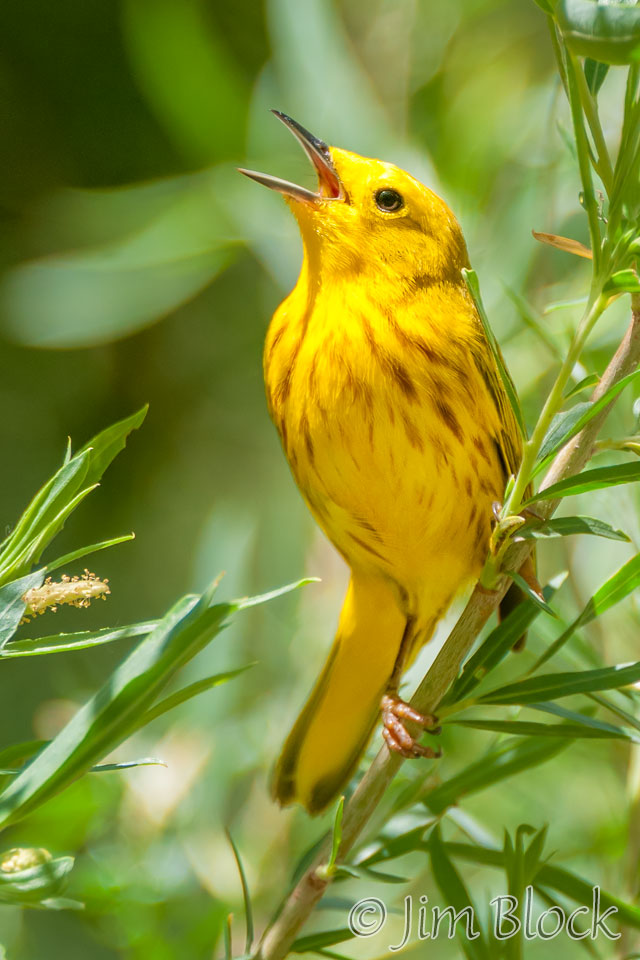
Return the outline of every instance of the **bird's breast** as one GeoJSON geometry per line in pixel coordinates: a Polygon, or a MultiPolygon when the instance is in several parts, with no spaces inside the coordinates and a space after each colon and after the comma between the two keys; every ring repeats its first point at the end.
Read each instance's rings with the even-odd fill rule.
{"type": "Polygon", "coordinates": [[[355,311],[349,317],[307,316],[299,323],[286,309],[274,318],[265,349],[265,376],[269,406],[296,481],[321,526],[350,563],[371,564],[401,581],[420,574],[435,555],[457,554],[472,568],[483,561],[490,531],[491,501],[500,498],[504,482],[498,454],[487,429],[487,418],[480,415],[483,385],[453,341],[447,347],[422,331],[405,327],[387,313],[355,311]]]}

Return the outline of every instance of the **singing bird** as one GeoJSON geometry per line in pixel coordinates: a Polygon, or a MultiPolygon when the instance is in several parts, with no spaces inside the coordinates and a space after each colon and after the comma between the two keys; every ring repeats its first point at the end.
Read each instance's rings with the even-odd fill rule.
{"type": "Polygon", "coordinates": [[[438,755],[418,743],[404,725],[410,719],[427,729],[434,719],[416,714],[397,694],[402,673],[461,589],[478,577],[487,554],[494,502],[502,500],[506,479],[517,470],[521,454],[520,434],[487,338],[461,271],[470,264],[461,228],[443,199],[395,165],[326,145],[285,114],[273,111],[295,136],[316,168],[318,191],[248,169],[240,172],[283,195],[297,220],[303,242],[303,262],[296,286],[275,312],[265,341],[264,372],[268,406],[295,479],[312,515],[350,567],[351,576],[333,645],[324,667],[283,748],[273,779],[273,795],[283,805],[299,801],[311,814],[322,811],[350,779],[382,713],[383,735],[389,748],[409,757],[438,755]]]}

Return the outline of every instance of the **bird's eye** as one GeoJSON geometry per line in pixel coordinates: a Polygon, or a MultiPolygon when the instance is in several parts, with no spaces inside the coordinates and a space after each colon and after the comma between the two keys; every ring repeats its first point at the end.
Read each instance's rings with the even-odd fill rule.
{"type": "Polygon", "coordinates": [[[379,210],[386,212],[391,212],[399,210],[403,205],[404,202],[402,197],[397,191],[390,188],[382,188],[375,195],[375,201],[379,210]]]}

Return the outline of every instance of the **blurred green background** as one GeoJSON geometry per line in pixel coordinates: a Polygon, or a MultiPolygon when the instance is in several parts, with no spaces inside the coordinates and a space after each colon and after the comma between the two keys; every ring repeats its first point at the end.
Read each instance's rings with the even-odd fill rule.
{"type": "MultiPolygon", "coordinates": [[[[580,308],[568,307],[545,313],[546,344],[514,304],[508,289],[527,297],[534,310],[584,295],[588,265],[535,243],[530,228],[587,239],[573,159],[562,132],[568,121],[542,13],[533,3],[502,0],[236,0],[235,4],[203,0],[4,0],[0,14],[1,157],[0,198],[0,523],[11,526],[33,492],[60,463],[68,434],[76,448],[97,430],[149,401],[148,420],[107,475],[101,489],[68,523],[56,552],[135,529],[136,540],[97,557],[92,570],[111,579],[112,598],[88,611],[62,611],[22,629],[24,636],[157,617],[183,592],[202,588],[222,569],[224,597],[263,591],[310,573],[323,581],[241,616],[191,667],[192,677],[257,660],[260,665],[222,689],[184,706],[123,747],[117,757],[159,755],[170,766],[86,778],[5,836],[4,846],[37,845],[78,855],[69,894],[87,903],[83,914],[0,908],[0,939],[10,960],[69,958],[208,958],[221,953],[220,927],[229,909],[241,915],[240,881],[222,828],[230,826],[243,855],[261,924],[275,907],[299,855],[321,832],[300,810],[281,812],[269,801],[268,770],[329,645],[346,581],[345,569],[307,515],[284,461],[262,397],[261,347],[271,312],[296,279],[301,253],[296,226],[280,199],[236,174],[236,163],[312,183],[308,162],[269,108],[283,109],[330,143],[399,163],[444,195],[460,218],[491,319],[523,400],[531,424],[580,308]]],[[[467,814],[498,838],[506,825],[551,823],[549,846],[564,863],[616,892],[635,894],[639,832],[634,822],[637,774],[628,744],[578,744],[542,768],[468,801],[467,814]]],[[[108,673],[124,652],[113,648],[4,663],[0,700],[2,743],[52,734],[108,673]]],[[[541,549],[542,578],[569,567],[573,574],[557,601],[568,617],[632,553],[633,546],[601,540],[594,551],[573,543],[541,549]]],[[[625,660],[637,652],[638,614],[631,600],[585,632],[604,658],[625,660]]],[[[591,497],[589,511],[639,537],[635,493],[629,486],[591,497]]],[[[584,363],[600,372],[625,325],[625,304],[606,315],[584,363]]],[[[446,739],[441,775],[452,773],[486,742],[486,735],[464,733],[446,739]]],[[[314,919],[315,925],[345,925],[345,903],[376,892],[355,882],[314,919]]],[[[603,90],[603,118],[609,133],[619,121],[620,71],[612,70],[603,90]]],[[[610,430],[633,432],[632,396],[625,394],[610,430]]],[[[353,955],[378,956],[388,936],[349,945],[353,955]]],[[[414,856],[407,868],[418,892],[429,892],[429,877],[414,856]]],[[[469,881],[487,892],[503,884],[473,869],[469,881]]],[[[534,631],[533,650],[554,630],[544,622],[534,631]]],[[[440,943],[439,956],[457,956],[456,944],[440,943]]],[[[532,945],[531,956],[551,956],[544,944],[532,945]]]]}

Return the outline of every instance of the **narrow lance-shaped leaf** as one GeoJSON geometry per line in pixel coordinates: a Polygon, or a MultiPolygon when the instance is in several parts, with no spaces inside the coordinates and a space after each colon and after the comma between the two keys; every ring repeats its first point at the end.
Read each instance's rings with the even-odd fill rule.
{"type": "Polygon", "coordinates": [[[454,725],[506,734],[522,736],[555,737],[577,739],[620,739],[640,744],[640,737],[634,734],[612,725],[591,726],[574,723],[549,724],[527,721],[495,720],[488,718],[472,718],[468,719],[452,719],[449,723],[454,725]]]}
{"type": "Polygon", "coordinates": [[[237,605],[226,603],[212,605],[213,586],[201,596],[188,596],[179,601],[114,672],[100,690],[82,707],[62,730],[0,794],[0,828],[15,822],[59,792],[125,739],[138,726],[140,716],[145,714],[164,685],[222,629],[228,616],[237,609],[237,605]]]}
{"type": "Polygon", "coordinates": [[[514,571],[505,571],[513,581],[522,591],[533,602],[542,610],[554,619],[558,619],[558,614],[551,608],[542,595],[538,594],[522,576],[522,575],[514,571]]]}
{"type": "Polygon", "coordinates": [[[90,451],[89,469],[85,479],[88,485],[99,481],[107,468],[115,458],[120,451],[124,449],[129,434],[142,425],[148,411],[148,403],[140,409],[140,410],[108,427],[99,433],[80,449],[76,457],[90,451]]]}
{"type": "Polygon", "coordinates": [[[611,465],[586,471],[558,482],[540,491],[526,501],[525,506],[534,502],[542,500],[552,500],[621,484],[635,482],[640,480],[640,462],[611,465]]]}
{"type": "Polygon", "coordinates": [[[245,954],[249,954],[253,943],[254,935],[253,911],[250,893],[246,876],[239,850],[228,828],[226,834],[233,851],[240,878],[242,890],[245,913],[246,935],[245,950],[245,954]]]}
{"type": "MultiPolygon", "coordinates": [[[[491,960],[487,944],[478,925],[477,912],[469,893],[461,877],[449,857],[442,840],[440,825],[432,830],[428,843],[433,876],[447,904],[458,914],[462,911],[466,911],[466,915],[457,922],[456,929],[461,949],[469,960],[491,960]]],[[[450,921],[450,932],[453,927],[453,920],[450,921]]]]}
{"type": "Polygon", "coordinates": [[[621,688],[640,680],[640,662],[627,665],[621,665],[593,670],[566,672],[536,676],[492,690],[478,698],[479,703],[508,705],[515,704],[525,704],[555,699],[587,692],[621,688]]]}
{"type": "MultiPolygon", "coordinates": [[[[594,892],[593,882],[585,880],[566,869],[547,863],[541,865],[535,879],[535,884],[553,889],[582,905],[592,908],[594,892]]],[[[504,856],[502,850],[488,848],[479,845],[456,842],[446,842],[445,847],[451,858],[460,858],[468,862],[502,869],[504,865],[504,856]]],[[[625,902],[604,890],[600,890],[600,900],[602,909],[607,909],[611,906],[615,906],[618,912],[618,920],[636,929],[640,929],[640,908],[625,902]]]]}
{"type": "Polygon", "coordinates": [[[216,674],[195,682],[173,693],[156,704],[142,716],[136,725],[136,729],[142,728],[155,719],[194,697],[215,687],[223,684],[243,673],[256,664],[251,663],[242,667],[216,674]]]}
{"type": "Polygon", "coordinates": [[[584,68],[585,76],[590,93],[595,96],[599,91],[609,70],[609,65],[587,57],[584,64],[584,68]]]}
{"type": "Polygon", "coordinates": [[[64,555],[57,559],[46,564],[46,569],[49,573],[89,555],[119,544],[125,542],[135,539],[135,533],[125,535],[79,548],[64,555]]]}
{"type": "Polygon", "coordinates": [[[291,952],[298,954],[313,952],[318,952],[327,947],[350,940],[356,935],[350,927],[344,927],[328,931],[324,931],[299,938],[294,942],[290,948],[291,952]]]}
{"type": "Polygon", "coordinates": [[[595,416],[615,399],[625,387],[636,380],[640,374],[640,370],[636,370],[623,378],[609,388],[598,400],[579,403],[567,411],[557,414],[554,418],[541,446],[538,457],[539,463],[545,463],[595,416]]]}
{"type": "Polygon", "coordinates": [[[0,587],[0,656],[9,641],[16,631],[24,614],[26,606],[23,596],[30,589],[41,586],[44,580],[45,571],[41,569],[33,572],[0,587]]]}
{"type": "Polygon", "coordinates": [[[535,672],[541,665],[554,656],[579,628],[594,620],[617,603],[624,599],[640,585],[640,552],[628,561],[600,587],[589,600],[580,614],[540,657],[530,671],[535,672]]]}
{"type": "Polygon", "coordinates": [[[573,535],[587,534],[613,540],[629,542],[630,538],[622,531],[614,528],[606,522],[594,518],[583,516],[554,517],[544,522],[529,521],[517,530],[517,538],[530,539],[556,538],[573,535]]]}
{"type": "MultiPolygon", "coordinates": [[[[535,620],[541,611],[539,606],[529,601],[517,605],[502,622],[492,630],[475,653],[465,662],[462,672],[442,702],[444,706],[457,702],[467,696],[481,681],[488,671],[500,663],[535,620]]],[[[543,588],[544,601],[549,602],[565,578],[564,576],[543,588]]]]}
{"type": "Polygon", "coordinates": [[[441,813],[449,807],[458,803],[461,798],[478,792],[524,770],[535,767],[549,760],[568,746],[571,741],[551,738],[518,738],[517,740],[509,741],[494,749],[466,767],[462,771],[436,787],[424,798],[425,805],[434,813],[441,813]]]}
{"type": "Polygon", "coordinates": [[[587,389],[589,389],[596,385],[599,381],[599,377],[595,374],[590,374],[586,376],[573,386],[569,387],[564,395],[564,399],[567,400],[572,398],[587,389]]]}
{"type": "Polygon", "coordinates": [[[0,659],[6,659],[82,650],[118,640],[148,634],[156,627],[159,621],[153,620],[116,628],[106,628],[96,631],[81,631],[73,633],[63,633],[32,639],[13,640],[7,643],[0,653],[0,659]]]}
{"type": "Polygon", "coordinates": [[[91,455],[87,452],[76,456],[62,467],[56,473],[35,496],[21,517],[12,533],[5,541],[0,552],[0,579],[11,579],[28,571],[16,566],[16,558],[27,551],[30,543],[53,521],[75,496],[85,480],[91,455]]]}
{"type": "Polygon", "coordinates": [[[514,416],[522,436],[526,436],[526,428],[515,386],[506,367],[498,344],[491,327],[482,302],[477,274],[473,270],[464,268],[462,273],[471,296],[474,302],[495,362],[514,416]]]}
{"type": "MultiPolygon", "coordinates": [[[[582,712],[571,710],[558,703],[550,702],[542,702],[529,705],[529,709],[560,717],[573,723],[600,730],[620,730],[626,734],[630,731],[613,725],[582,712]]],[[[618,716],[640,733],[640,723],[627,712],[620,710],[618,716]]],[[[596,694],[588,694],[589,699],[610,709],[609,705],[605,699],[596,694]]]]}

